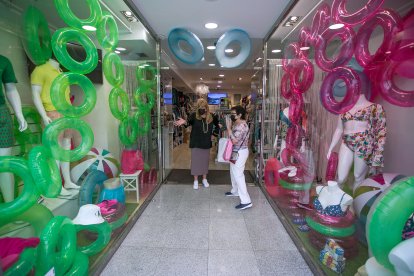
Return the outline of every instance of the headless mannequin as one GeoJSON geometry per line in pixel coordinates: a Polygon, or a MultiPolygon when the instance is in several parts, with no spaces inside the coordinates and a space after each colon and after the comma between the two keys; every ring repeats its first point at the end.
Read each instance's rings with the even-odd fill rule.
{"type": "MultiPolygon", "coordinates": [[[[369,168],[365,161],[359,157],[350,149],[342,142],[339,152],[338,175],[338,182],[341,187],[346,179],[348,175],[353,163],[354,165],[354,173],[355,181],[352,187],[357,187],[365,178],[369,168]]],[[[327,158],[329,159],[331,153],[334,148],[341,138],[343,134],[349,134],[362,132],[366,131],[369,127],[369,123],[365,121],[356,121],[354,120],[343,123],[339,116],[337,127],[334,133],[331,144],[328,151],[327,158]]],[[[361,94],[357,102],[354,106],[348,113],[354,114],[358,111],[373,104],[367,100],[364,94],[361,94]]]]}
{"type": "Polygon", "coordinates": [[[341,204],[339,205],[344,213],[351,204],[352,204],[353,200],[353,198],[347,194],[344,195],[344,191],[341,190],[337,182],[333,181],[328,181],[328,184],[326,188],[323,188],[326,186],[318,186],[316,187],[316,191],[318,195],[318,199],[324,209],[329,206],[341,204]],[[341,200],[342,197],[342,202],[341,200]]]}
{"type": "MultiPolygon", "coordinates": [[[[42,102],[41,95],[42,89],[42,85],[32,84],[32,93],[33,101],[41,117],[45,127],[53,121],[47,114],[42,102]]],[[[61,162],[57,161],[58,167],[60,167],[65,182],[61,192],[61,196],[67,196],[72,194],[65,189],[79,189],[79,186],[72,182],[70,175],[70,162],[61,162]]],[[[68,136],[63,135],[60,142],[64,149],[70,149],[71,141],[71,137],[66,137],[68,136]]],[[[50,59],[49,58],[49,64],[60,71],[59,64],[56,60],[50,59]]]]}
{"type": "MultiPolygon", "coordinates": [[[[19,125],[19,131],[24,131],[27,127],[27,123],[22,113],[21,102],[19,94],[16,88],[15,83],[4,83],[6,97],[12,108],[18,121],[19,125]]],[[[0,189],[2,193],[5,202],[11,202],[14,198],[14,178],[12,173],[0,173],[0,189]]],[[[13,148],[0,148],[0,156],[10,156],[13,148]]]]}

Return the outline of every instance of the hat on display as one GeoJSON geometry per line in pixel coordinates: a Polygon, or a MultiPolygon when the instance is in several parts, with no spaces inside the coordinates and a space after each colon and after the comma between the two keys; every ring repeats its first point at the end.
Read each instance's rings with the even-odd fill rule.
{"type": "Polygon", "coordinates": [[[100,207],[96,205],[92,204],[87,204],[82,206],[81,206],[77,215],[73,220],[74,225],[75,224],[84,225],[99,224],[104,222],[105,221],[102,216],[101,214],[100,207]]]}

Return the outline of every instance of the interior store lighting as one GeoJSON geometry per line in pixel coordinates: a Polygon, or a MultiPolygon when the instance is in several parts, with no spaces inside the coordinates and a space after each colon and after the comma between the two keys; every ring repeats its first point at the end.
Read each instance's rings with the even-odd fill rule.
{"type": "Polygon", "coordinates": [[[230,48],[224,50],[226,51],[224,52],[228,53],[232,53],[234,50],[230,48]]]}
{"type": "Polygon", "coordinates": [[[118,54],[122,53],[121,52],[117,50],[113,51],[118,54]]]}
{"type": "Polygon", "coordinates": [[[138,22],[138,20],[135,16],[131,11],[121,11],[121,12],[126,19],[130,22],[138,22]]]}
{"type": "Polygon", "coordinates": [[[121,47],[117,47],[116,50],[121,51],[125,51],[128,49],[121,47]]]}
{"type": "Polygon", "coordinates": [[[276,49],[272,50],[272,53],[279,53],[282,51],[279,49],[276,49]]]}
{"type": "Polygon", "coordinates": [[[224,74],[220,74],[219,77],[224,77],[225,75],[224,74]]]}
{"type": "Polygon", "coordinates": [[[290,27],[297,23],[298,22],[300,17],[298,16],[290,16],[286,22],[285,22],[284,26],[289,27],[290,27]]]}
{"type": "Polygon", "coordinates": [[[210,63],[210,64],[208,65],[212,67],[216,65],[212,63],[210,63]]]}
{"type": "Polygon", "coordinates": [[[216,46],[212,45],[206,47],[208,48],[206,49],[211,50],[215,50],[216,48],[216,46]]]}
{"type": "Polygon", "coordinates": [[[218,24],[211,22],[212,23],[207,23],[205,24],[205,28],[210,29],[216,29],[218,26],[218,24]]]}

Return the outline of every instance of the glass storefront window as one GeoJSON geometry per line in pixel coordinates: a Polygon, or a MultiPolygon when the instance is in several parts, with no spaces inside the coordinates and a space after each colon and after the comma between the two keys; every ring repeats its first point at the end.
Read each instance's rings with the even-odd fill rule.
{"type": "Polygon", "coordinates": [[[262,158],[265,165],[263,183],[264,189],[280,211],[287,228],[295,239],[299,248],[315,272],[324,274],[363,275],[364,269],[376,275],[372,269],[397,270],[407,268],[395,261],[411,253],[395,248],[412,237],[413,215],[414,209],[408,195],[412,190],[412,165],[412,150],[409,140],[413,138],[413,133],[407,129],[406,118],[413,115],[413,76],[410,72],[413,56],[407,49],[413,45],[412,29],[413,3],[405,1],[370,1],[356,4],[345,1],[314,1],[305,5],[300,1],[289,13],[290,21],[282,22],[266,43],[266,87],[263,101],[266,105],[264,116],[269,116],[268,131],[262,131],[263,148],[270,148],[269,153],[262,158]],[[304,16],[290,17],[301,12],[304,16]],[[389,255],[394,247],[396,252],[389,255]],[[300,9],[309,9],[307,13],[300,9]]]}
{"type": "Polygon", "coordinates": [[[24,275],[34,270],[38,274],[45,274],[52,270],[58,275],[69,273],[87,274],[99,271],[135,221],[146,201],[161,181],[161,149],[159,67],[159,44],[123,1],[40,1],[18,1],[0,1],[0,71],[2,83],[0,94],[1,123],[0,140],[0,244],[2,250],[2,272],[12,275],[24,275]],[[9,257],[12,248],[22,248],[9,257]]]}

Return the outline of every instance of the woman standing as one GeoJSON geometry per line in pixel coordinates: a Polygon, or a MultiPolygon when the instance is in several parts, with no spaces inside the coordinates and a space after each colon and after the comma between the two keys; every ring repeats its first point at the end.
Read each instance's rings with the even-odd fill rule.
{"type": "Polygon", "coordinates": [[[234,208],[242,210],[252,207],[252,203],[246,186],[244,171],[246,162],[249,156],[248,145],[249,128],[245,120],[246,110],[240,106],[231,107],[231,121],[226,120],[228,135],[233,144],[233,151],[230,164],[230,173],[232,185],[232,190],[224,194],[227,196],[239,196],[241,203],[234,208]]]}
{"type": "Polygon", "coordinates": [[[198,189],[199,184],[197,176],[202,175],[203,178],[202,183],[205,188],[209,186],[207,179],[210,155],[210,150],[212,146],[211,137],[218,129],[218,119],[210,113],[207,101],[203,99],[199,99],[196,104],[196,111],[190,115],[187,121],[181,118],[175,122],[176,126],[184,125],[187,127],[192,126],[190,138],[191,158],[191,173],[194,177],[194,189],[198,189]]]}

